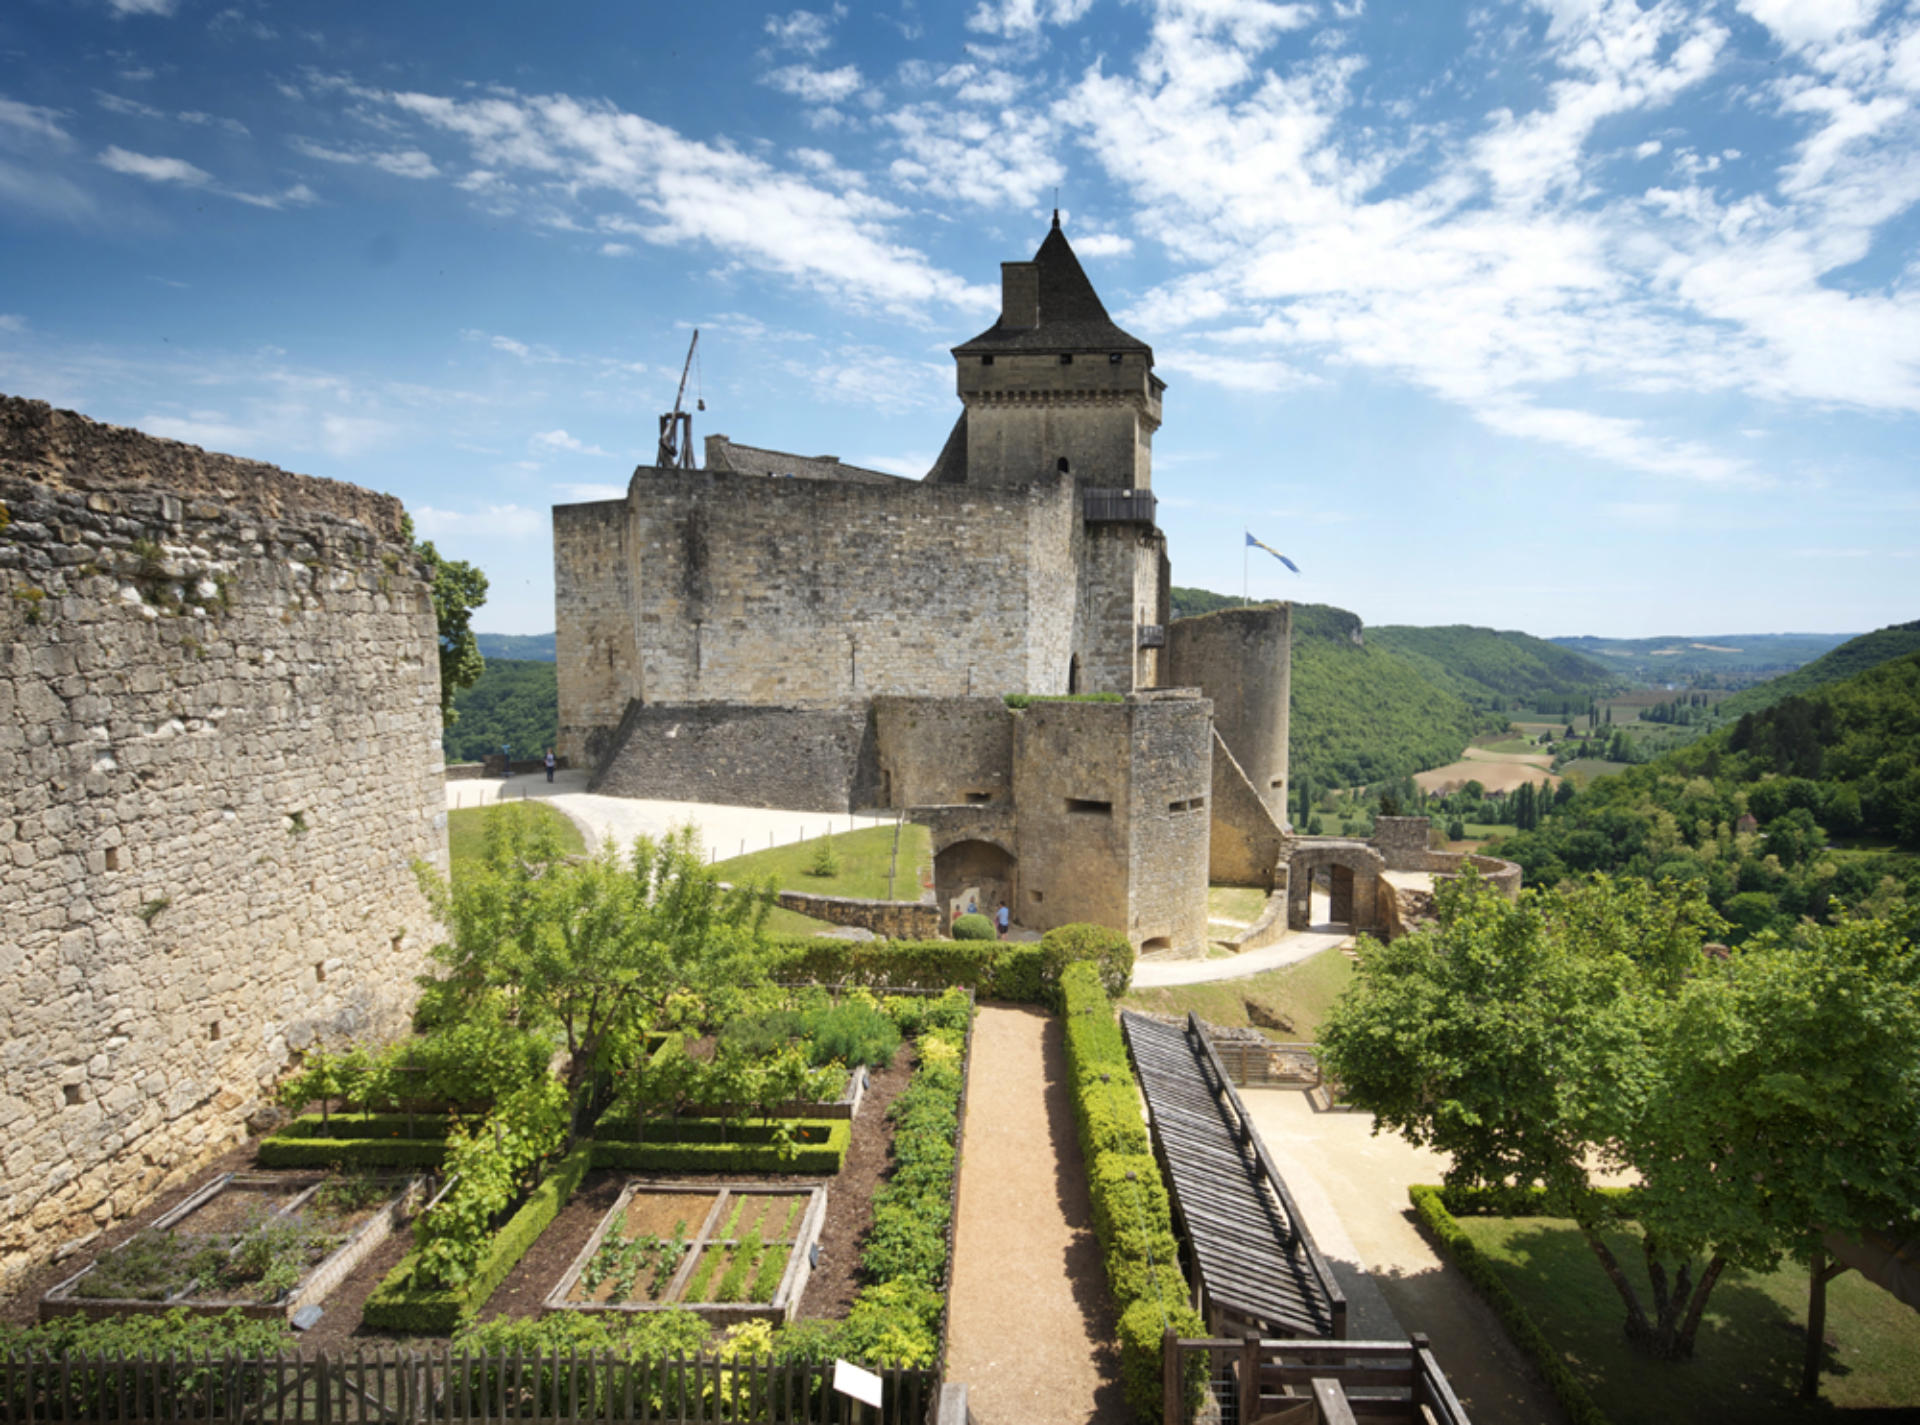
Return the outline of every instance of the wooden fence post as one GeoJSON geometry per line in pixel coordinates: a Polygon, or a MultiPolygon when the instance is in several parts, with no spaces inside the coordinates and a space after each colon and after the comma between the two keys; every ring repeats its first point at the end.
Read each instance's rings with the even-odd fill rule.
{"type": "Polygon", "coordinates": [[[1163,1425],[1183,1425],[1184,1418],[1183,1385],[1183,1373],[1177,1334],[1169,1325],[1163,1332],[1163,1425]]]}

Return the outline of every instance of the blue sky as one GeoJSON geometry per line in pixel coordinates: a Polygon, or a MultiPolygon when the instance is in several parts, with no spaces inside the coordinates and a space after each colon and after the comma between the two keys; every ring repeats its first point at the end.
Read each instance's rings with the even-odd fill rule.
{"type": "Polygon", "coordinates": [[[1243,527],[1293,556],[1304,574],[1253,565],[1253,593],[1337,604],[1373,623],[1475,622],[1551,635],[1864,630],[1920,614],[1920,0],[1518,0],[1461,6],[1376,0],[916,0],[795,10],[736,4],[230,4],[225,0],[17,0],[0,10],[0,390],[400,495],[444,551],[479,562],[495,583],[481,627],[521,633],[552,628],[549,505],[620,494],[670,401],[692,327],[702,329],[695,432],[922,474],[958,412],[949,348],[991,322],[1001,260],[1032,255],[1058,191],[1068,233],[1112,312],[1153,348],[1168,390],[1154,473],[1177,582],[1238,591],[1243,527]]]}

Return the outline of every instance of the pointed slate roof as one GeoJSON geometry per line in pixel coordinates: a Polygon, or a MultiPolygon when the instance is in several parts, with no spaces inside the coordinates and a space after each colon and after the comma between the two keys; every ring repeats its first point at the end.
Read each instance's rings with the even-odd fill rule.
{"type": "Polygon", "coordinates": [[[1039,278],[1039,325],[1029,328],[1006,330],[998,319],[987,331],[952,349],[956,355],[1008,352],[1143,352],[1151,362],[1151,347],[1114,324],[1063,233],[1056,210],[1051,229],[1033,259],[1039,278]]]}

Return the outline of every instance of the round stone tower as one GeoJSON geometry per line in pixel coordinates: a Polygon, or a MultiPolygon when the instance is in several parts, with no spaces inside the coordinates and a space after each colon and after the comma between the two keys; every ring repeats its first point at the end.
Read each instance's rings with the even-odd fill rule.
{"type": "Polygon", "coordinates": [[[1213,703],[1215,728],[1280,827],[1289,827],[1290,604],[1230,609],[1175,621],[1168,629],[1169,686],[1199,688],[1213,703]]]}

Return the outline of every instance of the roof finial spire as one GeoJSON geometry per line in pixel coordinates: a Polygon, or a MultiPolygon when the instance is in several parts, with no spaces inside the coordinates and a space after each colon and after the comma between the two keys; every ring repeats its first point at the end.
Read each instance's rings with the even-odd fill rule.
{"type": "Polygon", "coordinates": [[[1054,202],[1052,218],[1052,230],[1059,230],[1061,225],[1060,221],[1059,198],[1059,189],[1056,184],[1054,191],[1054,202]]]}

